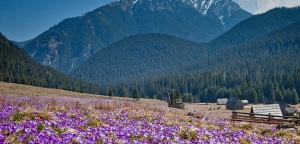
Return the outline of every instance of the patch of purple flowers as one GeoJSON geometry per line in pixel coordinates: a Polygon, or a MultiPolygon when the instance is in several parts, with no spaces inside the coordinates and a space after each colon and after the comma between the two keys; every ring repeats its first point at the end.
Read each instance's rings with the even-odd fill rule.
{"type": "MultiPolygon", "coordinates": [[[[228,121],[213,120],[207,119],[197,119],[181,115],[173,109],[162,109],[136,104],[132,104],[115,100],[93,99],[54,98],[42,97],[36,98],[35,101],[28,101],[32,97],[28,96],[8,96],[2,95],[0,106],[0,143],[92,143],[185,143],[245,143],[296,143],[296,140],[280,137],[269,136],[260,134],[258,129],[245,130],[239,129],[233,129],[240,123],[232,123],[228,121]],[[80,100],[80,106],[77,105],[80,100]]],[[[271,131],[275,131],[274,126],[264,126],[271,131]]],[[[263,125],[257,125],[259,128],[263,125]]]]}

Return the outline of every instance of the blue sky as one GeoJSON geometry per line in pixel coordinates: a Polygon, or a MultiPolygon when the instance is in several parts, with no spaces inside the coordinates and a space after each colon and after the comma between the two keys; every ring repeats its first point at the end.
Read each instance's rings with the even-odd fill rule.
{"type": "Polygon", "coordinates": [[[93,10],[114,0],[0,0],[0,32],[8,38],[12,40],[19,41],[23,41],[34,38],[43,32],[47,30],[52,26],[62,21],[63,19],[72,17],[79,16],[85,13],[93,10]]]}
{"type": "MultiPolygon", "coordinates": [[[[82,15],[83,14],[115,0],[0,0],[0,32],[8,38],[19,42],[34,38],[43,32],[47,30],[52,26],[62,21],[63,19],[82,15]]],[[[254,14],[262,13],[272,8],[282,6],[293,6],[300,5],[300,0],[232,0],[239,4],[242,8],[254,14]]]]}

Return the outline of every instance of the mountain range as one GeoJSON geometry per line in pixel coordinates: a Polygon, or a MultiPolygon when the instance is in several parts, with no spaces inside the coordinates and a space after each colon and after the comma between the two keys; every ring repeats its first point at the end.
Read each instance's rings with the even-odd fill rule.
{"type": "Polygon", "coordinates": [[[260,64],[252,67],[256,69],[260,67],[262,71],[268,72],[276,70],[289,71],[298,66],[297,55],[297,49],[293,49],[297,41],[297,31],[290,28],[289,33],[279,35],[276,31],[281,31],[286,27],[292,25],[297,25],[300,20],[300,8],[277,8],[266,13],[254,16],[240,23],[224,34],[208,43],[197,43],[172,36],[163,34],[142,34],[129,37],[112,44],[96,53],[81,66],[74,70],[70,75],[86,80],[95,82],[102,85],[109,84],[114,84],[122,82],[134,81],[140,79],[146,79],[150,77],[193,72],[202,72],[218,68],[217,72],[238,71],[244,69],[248,62],[252,64],[255,62],[260,64]],[[276,59],[282,61],[275,64],[276,59]],[[279,49],[280,42],[284,43],[279,49]],[[284,44],[290,46],[287,49],[284,44]],[[291,64],[292,60],[295,63],[291,64]]]}
{"type": "MultiPolygon", "coordinates": [[[[214,44],[211,42],[198,47],[200,52],[206,55],[197,57],[194,61],[173,69],[171,73],[166,71],[159,74],[141,79],[140,78],[130,81],[124,81],[118,84],[110,86],[112,90],[116,95],[125,96],[134,89],[138,89],[142,97],[161,99],[166,99],[169,91],[178,90],[182,95],[183,102],[214,102],[219,98],[225,98],[236,97],[242,99],[247,99],[251,103],[265,103],[269,101],[287,102],[293,104],[299,103],[300,81],[300,60],[299,56],[300,52],[300,25],[299,14],[300,7],[291,9],[281,8],[272,10],[262,15],[256,17],[264,17],[268,15],[278,21],[278,17],[272,14],[290,14],[295,13],[294,22],[284,19],[289,16],[279,17],[281,21],[286,21],[274,25],[273,21],[269,19],[262,27],[269,25],[269,28],[254,37],[250,37],[244,42],[237,44],[235,33],[230,34],[230,32],[238,32],[234,28],[226,33],[226,39],[232,41],[223,41],[226,46],[221,47],[217,42],[224,36],[216,39],[214,44]],[[173,72],[179,69],[181,72],[175,73],[173,72]],[[269,33],[269,29],[274,29],[269,33]]],[[[236,26],[239,30],[243,30],[242,25],[249,25],[244,22],[236,26]]],[[[257,24],[255,29],[260,29],[257,24]]],[[[257,22],[262,23],[263,19],[257,22]]],[[[245,30],[250,27],[244,27],[245,30]]],[[[246,35],[254,35],[250,33],[246,35]]]]}
{"type": "Polygon", "coordinates": [[[163,33],[173,35],[181,38],[198,42],[207,42],[217,37],[228,30],[241,21],[253,16],[239,7],[240,6],[231,0],[120,0],[106,5],[78,17],[67,19],[52,27],[37,37],[25,43],[23,47],[26,52],[38,62],[42,64],[53,68],[67,74],[76,68],[101,49],[115,42],[131,35],[142,33],[163,33]]]}

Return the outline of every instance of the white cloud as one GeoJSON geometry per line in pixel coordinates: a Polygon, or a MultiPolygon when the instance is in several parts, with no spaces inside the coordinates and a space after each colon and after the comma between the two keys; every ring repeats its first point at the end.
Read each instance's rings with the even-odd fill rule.
{"type": "Polygon", "coordinates": [[[290,7],[299,6],[300,4],[300,0],[257,0],[258,9],[255,12],[256,14],[263,13],[269,10],[270,9],[272,9],[276,7],[290,7]]]}

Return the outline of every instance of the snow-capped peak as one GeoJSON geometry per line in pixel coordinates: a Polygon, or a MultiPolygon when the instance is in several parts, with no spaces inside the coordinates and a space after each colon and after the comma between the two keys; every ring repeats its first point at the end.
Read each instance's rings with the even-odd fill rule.
{"type": "Polygon", "coordinates": [[[186,2],[193,6],[195,8],[204,15],[206,15],[209,10],[216,11],[218,11],[215,9],[219,9],[219,10],[223,8],[227,9],[228,13],[230,11],[238,10],[236,9],[241,9],[238,5],[231,0],[182,0],[182,2],[186,2]]]}
{"type": "Polygon", "coordinates": [[[236,11],[241,9],[238,4],[237,4],[231,0],[119,0],[118,3],[121,4],[123,9],[129,10],[132,14],[134,13],[133,8],[137,5],[145,5],[142,7],[147,8],[148,8],[152,11],[157,10],[161,10],[166,9],[171,10],[180,2],[185,6],[191,7],[196,9],[200,14],[205,15],[214,16],[218,17],[223,25],[226,25],[226,19],[231,16],[232,12],[236,11]]]}
{"type": "Polygon", "coordinates": [[[207,1],[203,1],[201,5],[202,14],[205,15],[206,15],[206,14],[208,10],[211,6],[213,2],[213,0],[209,0],[207,1]]]}

